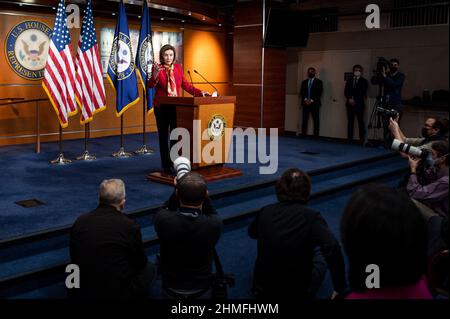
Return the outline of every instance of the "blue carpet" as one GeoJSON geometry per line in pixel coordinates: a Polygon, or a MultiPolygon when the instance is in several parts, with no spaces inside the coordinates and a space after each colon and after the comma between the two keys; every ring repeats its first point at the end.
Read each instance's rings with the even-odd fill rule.
{"type": "MultiPolygon", "coordinates": [[[[235,287],[229,289],[229,297],[233,299],[247,299],[252,298],[250,291],[254,264],[256,257],[256,241],[251,239],[247,233],[247,227],[253,218],[247,218],[236,223],[226,226],[224,232],[219,241],[217,248],[220,257],[225,271],[234,274],[236,281],[235,287]]],[[[314,209],[320,212],[327,222],[331,230],[340,241],[340,235],[339,226],[342,212],[351,195],[357,188],[354,187],[311,201],[310,206],[314,209]]],[[[10,297],[17,298],[31,299],[52,298],[66,298],[63,277],[54,279],[53,283],[44,280],[38,284],[39,286],[29,291],[10,295],[10,297]]],[[[331,295],[332,289],[331,277],[328,272],[318,293],[317,299],[327,299],[331,295]]],[[[152,288],[152,294],[153,298],[159,298],[161,287],[161,283],[158,279],[154,284],[152,288]]],[[[394,176],[382,180],[383,183],[394,188],[398,181],[398,176],[394,176]]],[[[149,260],[154,262],[156,258],[155,255],[158,250],[158,246],[152,246],[148,251],[149,260]]]]}
{"type": "MultiPolygon", "coordinates": [[[[146,181],[145,174],[159,169],[160,165],[158,153],[147,157],[137,156],[126,159],[116,159],[109,155],[118,149],[119,137],[106,137],[91,140],[89,149],[99,160],[92,162],[75,162],[67,166],[51,166],[48,161],[55,158],[58,152],[58,143],[42,143],[42,153],[34,154],[33,145],[11,146],[0,148],[0,177],[3,182],[0,186],[0,240],[62,226],[71,225],[79,215],[96,207],[98,185],[105,178],[120,178],[125,181],[127,189],[127,212],[162,203],[167,199],[172,190],[171,187],[146,181]],[[33,198],[41,200],[46,204],[32,208],[23,208],[14,202],[33,198]]],[[[229,164],[230,167],[242,169],[244,176],[210,183],[209,188],[211,192],[244,184],[267,180],[279,175],[288,167],[299,167],[307,171],[328,167],[352,161],[368,158],[387,153],[383,148],[363,148],[359,146],[327,141],[281,137],[279,141],[279,163],[277,172],[272,175],[259,175],[259,164],[229,164]],[[307,155],[304,151],[321,153],[317,155],[307,155]]],[[[64,143],[66,157],[73,158],[83,152],[83,140],[71,140],[64,143]]],[[[130,151],[141,147],[141,134],[125,136],[125,149],[130,151]]],[[[158,151],[156,134],[149,135],[149,146],[158,151]]],[[[247,145],[235,145],[234,153],[247,149],[247,145]]]]}

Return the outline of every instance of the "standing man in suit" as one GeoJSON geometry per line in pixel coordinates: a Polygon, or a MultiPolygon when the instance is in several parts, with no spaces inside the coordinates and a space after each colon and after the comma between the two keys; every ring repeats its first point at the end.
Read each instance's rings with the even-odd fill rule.
{"type": "Polygon", "coordinates": [[[363,69],[361,65],[353,65],[353,77],[346,81],[344,93],[346,98],[346,105],[348,122],[347,135],[349,141],[353,140],[354,120],[356,116],[358,122],[359,134],[359,138],[362,145],[365,140],[365,131],[364,117],[365,101],[368,87],[368,83],[367,79],[363,78],[362,75],[363,69]]]}
{"type": "Polygon", "coordinates": [[[309,117],[310,112],[312,115],[314,126],[314,135],[315,137],[319,135],[320,121],[320,114],[319,112],[321,104],[321,97],[323,89],[323,84],[321,80],[316,78],[316,71],[314,67],[309,67],[307,73],[308,79],[306,79],[302,82],[300,90],[301,100],[301,105],[303,106],[302,127],[302,135],[306,136],[307,132],[309,117]]]}

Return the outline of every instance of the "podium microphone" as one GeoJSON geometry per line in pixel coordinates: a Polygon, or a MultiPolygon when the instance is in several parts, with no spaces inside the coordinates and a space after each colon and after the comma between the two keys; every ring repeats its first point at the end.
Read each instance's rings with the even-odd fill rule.
{"type": "Polygon", "coordinates": [[[214,97],[218,96],[218,91],[216,87],[211,83],[202,75],[196,70],[194,68],[194,73],[198,74],[202,79],[203,79],[210,85],[215,89],[215,92],[211,95],[214,97]]]}
{"type": "MultiPolygon", "coordinates": [[[[187,73],[190,79],[191,85],[192,87],[193,85],[193,81],[191,75],[190,70],[187,70],[187,73]]],[[[193,98],[195,95],[196,94],[192,94],[193,98]]]]}

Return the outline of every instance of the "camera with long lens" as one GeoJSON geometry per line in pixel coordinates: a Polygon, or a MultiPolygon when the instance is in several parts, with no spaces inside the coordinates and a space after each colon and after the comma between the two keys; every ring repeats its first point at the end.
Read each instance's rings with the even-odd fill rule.
{"type": "Polygon", "coordinates": [[[394,139],[392,143],[391,149],[397,151],[413,156],[417,158],[426,159],[428,156],[429,152],[426,150],[404,143],[398,139],[394,139]]]}
{"type": "Polygon", "coordinates": [[[399,115],[399,113],[398,111],[394,109],[390,109],[381,107],[377,107],[376,109],[378,114],[385,117],[390,118],[396,119],[399,115]]]}
{"type": "Polygon", "coordinates": [[[189,159],[185,157],[179,157],[173,162],[173,166],[176,173],[176,180],[178,181],[187,173],[191,171],[191,164],[189,159]]]}

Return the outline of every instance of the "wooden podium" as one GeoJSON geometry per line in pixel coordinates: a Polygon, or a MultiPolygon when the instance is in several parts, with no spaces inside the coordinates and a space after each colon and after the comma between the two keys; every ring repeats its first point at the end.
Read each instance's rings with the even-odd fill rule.
{"type": "MultiPolygon", "coordinates": [[[[221,97],[157,97],[157,104],[163,107],[166,105],[176,105],[177,126],[188,130],[190,138],[189,142],[190,152],[190,158],[192,170],[203,175],[207,181],[211,181],[243,175],[240,170],[224,167],[224,164],[228,158],[230,145],[232,141],[232,132],[234,117],[236,96],[223,96],[221,97]]],[[[152,172],[147,177],[149,180],[166,184],[173,185],[173,177],[162,172],[152,172]]]]}

